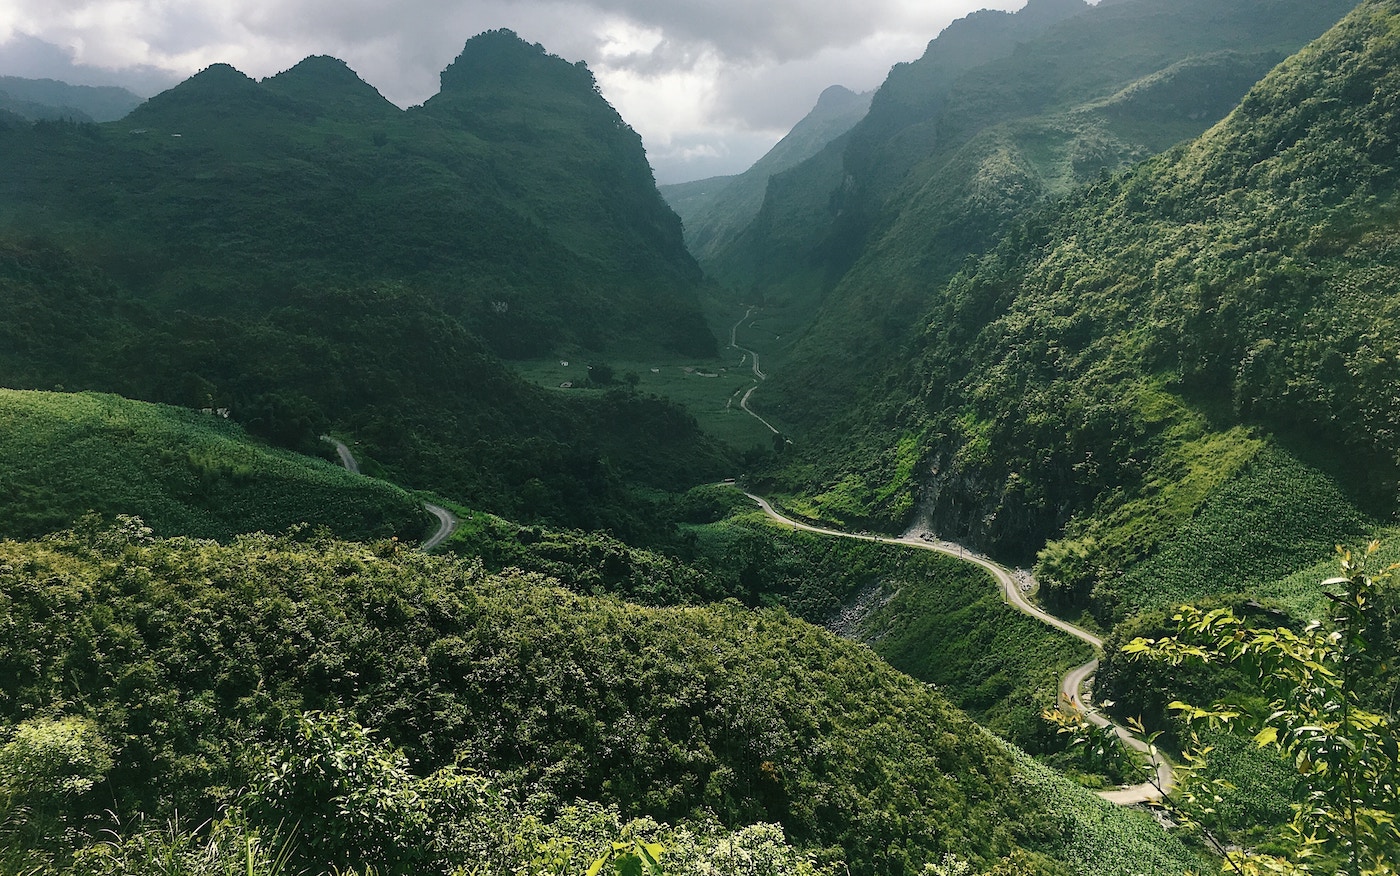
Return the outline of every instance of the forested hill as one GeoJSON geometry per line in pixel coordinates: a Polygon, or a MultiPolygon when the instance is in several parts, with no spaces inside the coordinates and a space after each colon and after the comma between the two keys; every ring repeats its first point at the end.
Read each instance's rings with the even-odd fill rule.
{"type": "Polygon", "coordinates": [[[639,138],[596,91],[591,74],[503,30],[474,37],[443,76],[443,90],[423,106],[401,112],[334,58],[310,58],[285,73],[257,83],[227,65],[215,65],[143,105],[118,124],[8,127],[0,135],[7,161],[0,170],[0,226],[70,245],[127,279],[149,300],[208,314],[256,313],[276,304],[295,283],[394,282],[412,284],[503,355],[617,348],[707,352],[715,344],[700,316],[695,294],[700,272],[682,245],[680,223],[658,195],[639,138]]]}
{"type": "Polygon", "coordinates": [[[1397,326],[1400,117],[1393,96],[1400,87],[1400,2],[1371,0],[1263,79],[1227,118],[1200,138],[1120,175],[1100,181],[1020,226],[1001,245],[936,293],[899,389],[878,411],[914,435],[926,512],[944,527],[1023,554],[1064,530],[1041,555],[1041,578],[1053,597],[1116,617],[1170,577],[1162,567],[1154,581],[1119,578],[1123,569],[1164,543],[1192,534],[1196,555],[1222,558],[1221,589],[1292,569],[1278,560],[1301,545],[1299,533],[1318,532],[1322,550],[1364,528],[1364,513],[1393,516],[1400,416],[1397,326]],[[1218,527],[1253,546],[1247,554],[1226,562],[1229,547],[1200,535],[1207,511],[1287,532],[1218,527]]]}
{"type": "Polygon", "coordinates": [[[715,348],[696,299],[700,271],[682,246],[680,224],[655,189],[638,137],[597,93],[589,72],[501,30],[474,38],[443,77],[443,91],[422,107],[400,111],[337,59],[316,56],[259,83],[226,65],[214,65],[110,125],[18,124],[0,129],[0,289],[7,310],[0,326],[0,385],[18,389],[92,390],[195,408],[228,408],[234,420],[274,443],[314,453],[328,428],[356,441],[371,464],[403,485],[431,489],[523,522],[538,520],[649,540],[664,528],[631,486],[681,490],[729,470],[725,457],[681,410],[615,386],[606,398],[569,398],[528,385],[503,366],[499,355],[554,351],[580,358],[624,349],[636,355],[715,348]]]}
{"type": "MultiPolygon", "coordinates": [[[[10,872],[83,873],[215,872],[216,863],[252,867],[253,853],[293,855],[284,872],[453,873],[468,869],[516,873],[581,872],[623,832],[619,822],[642,816],[672,822],[666,873],[744,872],[740,863],[686,866],[679,845],[758,822],[779,824],[800,855],[761,872],[885,876],[922,872],[925,864],[971,863],[976,871],[1058,876],[1180,873],[1194,859],[1145,813],[1114,807],[1004,746],[949,705],[939,692],[889,668],[870,651],[775,610],[751,611],[735,604],[660,610],[571,594],[526,573],[485,574],[479,561],[440,561],[388,542],[352,545],[324,538],[247,536],[226,545],[182,539],[164,541],[131,523],[108,530],[80,530],[33,543],[0,542],[0,603],[9,633],[0,640],[0,720],[19,729],[0,749],[0,776],[9,795],[5,836],[27,844],[0,849],[0,860],[10,872]],[[233,811],[224,827],[257,832],[255,842],[205,849],[202,822],[224,803],[233,811]],[[105,809],[121,822],[69,865],[68,856],[105,809]],[[62,750],[72,759],[50,764],[34,753],[62,750]],[[367,746],[353,719],[383,734],[367,746]],[[478,776],[499,790],[472,794],[478,776]],[[62,791],[35,776],[63,778],[62,791]]],[[[654,821],[632,829],[663,840],[654,821]]]]}

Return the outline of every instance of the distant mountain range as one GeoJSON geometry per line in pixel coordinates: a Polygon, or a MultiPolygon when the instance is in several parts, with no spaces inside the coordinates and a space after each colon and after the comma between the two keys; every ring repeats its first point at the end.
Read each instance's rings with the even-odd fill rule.
{"type": "Polygon", "coordinates": [[[771,177],[812,157],[851,129],[868,111],[872,93],[857,94],[841,86],[831,86],[822,93],[813,109],[777,144],[757,162],[742,174],[662,186],[659,190],[682,219],[687,245],[705,267],[712,272],[723,267],[713,264],[713,257],[724,249],[759,213],[771,177]]]}
{"type": "Polygon", "coordinates": [[[12,76],[0,76],[0,110],[7,111],[30,121],[66,119],[83,122],[108,122],[122,118],[142,102],[142,98],[123,88],[112,86],[77,86],[50,79],[28,79],[12,76]]]}

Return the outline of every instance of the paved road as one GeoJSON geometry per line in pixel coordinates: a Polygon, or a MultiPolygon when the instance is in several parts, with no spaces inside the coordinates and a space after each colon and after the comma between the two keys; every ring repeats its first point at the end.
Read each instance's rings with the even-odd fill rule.
{"type": "Polygon", "coordinates": [[[757,352],[737,344],[737,330],[744,321],[750,318],[755,308],[749,307],[746,312],[731,328],[731,339],[728,347],[747,353],[751,357],[752,365],[752,371],[756,379],[760,381],[766,379],[766,374],[759,367],[759,356],[757,352]]]}
{"type": "MultiPolygon", "coordinates": [[[[759,356],[757,352],[737,344],[737,330],[744,321],[750,318],[754,310],[753,306],[749,307],[744,315],[731,328],[731,339],[728,347],[744,352],[751,358],[752,366],[752,371],[756,380],[760,382],[766,379],[766,375],[759,367],[759,356]]],[[[766,427],[774,434],[781,434],[779,430],[749,407],[749,400],[753,393],[759,387],[757,382],[745,392],[740,401],[740,406],[743,411],[756,419],[766,427]]]]}
{"type": "Polygon", "coordinates": [[[440,528],[419,547],[421,551],[430,552],[450,536],[458,524],[457,518],[449,511],[435,504],[426,501],[422,503],[424,508],[438,519],[440,528]]]}
{"type": "MultiPolygon", "coordinates": [[[[897,538],[851,533],[816,526],[792,519],[777,511],[767,500],[753,494],[745,492],[771,518],[792,528],[828,536],[895,544],[946,554],[980,566],[992,574],[997,581],[1008,603],[1022,613],[1086,642],[1102,653],[1104,641],[1092,633],[1042,610],[1027,599],[1016,576],[998,563],[951,542],[933,541],[911,535],[897,538]]],[[[1151,782],[1098,793],[1104,800],[1121,805],[1131,805],[1161,799],[1163,790],[1170,792],[1175,783],[1171,765],[1159,757],[1155,784],[1151,782]]],[[[1084,685],[1096,670],[1099,662],[1097,658],[1071,670],[1061,679],[1060,694],[1083,710],[1089,721],[1100,727],[1109,726],[1111,722],[1082,697],[1084,685]]],[[[1115,726],[1115,731],[1124,744],[1142,753],[1148,752],[1149,745],[1120,726],[1115,726]]]]}
{"type": "MultiPolygon", "coordinates": [[[[421,505],[439,521],[438,529],[426,540],[421,544],[419,549],[424,552],[430,552],[448,538],[456,528],[459,521],[449,510],[425,501],[421,505]]],[[[360,475],[360,469],[357,461],[346,444],[328,435],[322,435],[321,439],[333,445],[343,466],[352,473],[360,475]]]]}

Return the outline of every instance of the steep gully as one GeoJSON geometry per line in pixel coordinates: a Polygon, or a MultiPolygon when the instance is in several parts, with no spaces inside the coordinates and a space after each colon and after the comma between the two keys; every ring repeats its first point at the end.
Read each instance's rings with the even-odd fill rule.
{"type": "MultiPolygon", "coordinates": [[[[1104,646],[1103,640],[1092,633],[1044,611],[1029,601],[1017,577],[1004,567],[955,543],[929,540],[929,534],[912,532],[897,538],[851,533],[816,526],[785,517],[763,498],[744,491],[771,519],[792,528],[827,536],[895,544],[949,555],[982,567],[993,575],[1011,606],[1025,615],[1084,641],[1101,654],[1104,646]]],[[[1098,793],[1104,800],[1120,805],[1132,805],[1160,799],[1174,787],[1174,775],[1171,765],[1159,754],[1153,753],[1148,743],[1132,734],[1121,726],[1114,725],[1114,731],[1124,745],[1139,753],[1150,754],[1155,766],[1155,775],[1152,780],[1136,785],[1098,793]]],[[[1088,721],[1100,728],[1109,726],[1113,723],[1082,695],[1084,685],[1097,669],[1100,660],[1096,658],[1070,670],[1060,682],[1060,697],[1081,710],[1088,721]]],[[[754,376],[760,381],[767,376],[758,368],[758,354],[737,344],[737,329],[754,313],[752,306],[731,329],[730,347],[752,356],[754,376]]],[[[744,395],[740,406],[747,413],[756,418],[776,434],[778,430],[748,407],[749,398],[757,387],[756,383],[744,395]]],[[[1034,583],[1026,576],[1028,591],[1034,583]]]]}
{"type": "MultiPolygon", "coordinates": [[[[448,538],[458,525],[458,519],[449,511],[435,504],[424,501],[421,505],[438,520],[438,529],[426,540],[421,544],[419,549],[424,552],[430,552],[448,538]]],[[[329,436],[321,436],[322,440],[333,445],[344,468],[355,475],[360,473],[358,462],[346,444],[329,436]]]]}

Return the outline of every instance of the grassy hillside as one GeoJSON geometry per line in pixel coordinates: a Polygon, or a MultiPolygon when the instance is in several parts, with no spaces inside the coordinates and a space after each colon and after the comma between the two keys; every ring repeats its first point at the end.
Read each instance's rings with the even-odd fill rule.
{"type": "Polygon", "coordinates": [[[0,390],[0,533],[9,538],[32,536],[67,527],[85,513],[140,516],[157,534],[226,539],[234,535],[259,530],[282,533],[299,522],[324,528],[343,538],[383,538],[393,535],[413,544],[428,527],[419,504],[405,492],[380,481],[354,476],[327,462],[267,447],[251,440],[241,428],[211,413],[129,401],[115,396],[89,393],[73,394],[0,390]]]}

